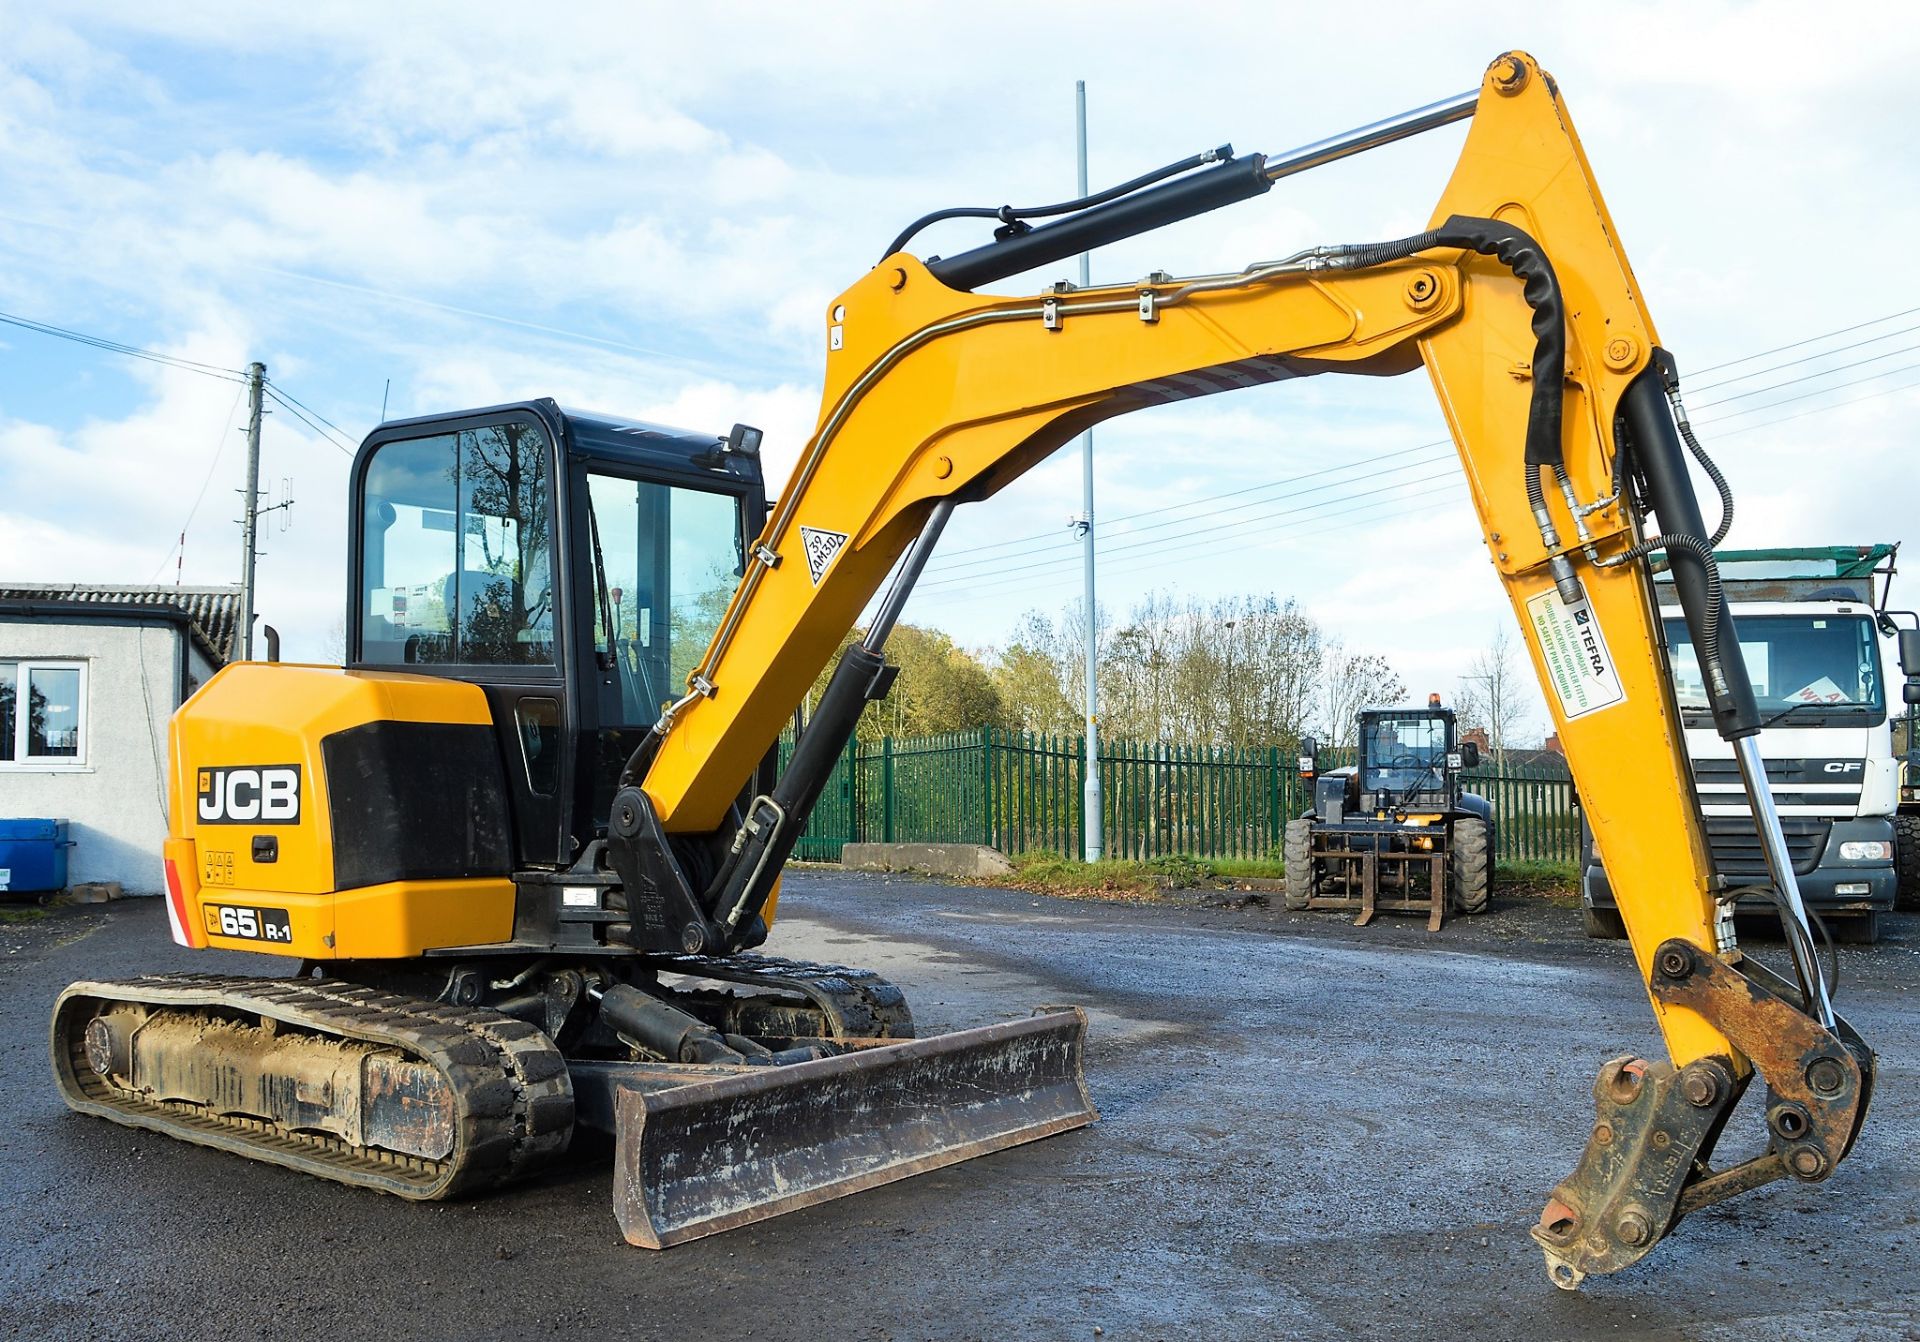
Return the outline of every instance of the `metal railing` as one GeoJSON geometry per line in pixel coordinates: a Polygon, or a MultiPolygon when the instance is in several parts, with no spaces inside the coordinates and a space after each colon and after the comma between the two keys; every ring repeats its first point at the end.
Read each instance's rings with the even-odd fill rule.
{"type": "MultiPolygon", "coordinates": [[[[1078,858],[1084,841],[1084,742],[1082,737],[984,728],[934,736],[849,743],[795,851],[802,859],[836,861],[845,842],[982,842],[1008,853],[1049,852],[1078,858]]],[[[1286,822],[1306,811],[1309,800],[1292,747],[1236,748],[1103,739],[1100,753],[1106,850],[1110,857],[1140,859],[1180,853],[1202,858],[1264,858],[1281,853],[1286,822]]],[[[1498,859],[1576,862],[1581,831],[1571,781],[1563,766],[1509,761],[1503,770],[1490,763],[1464,775],[1465,786],[1493,802],[1498,859]]],[[[1351,751],[1324,750],[1322,769],[1348,762],[1351,751]]],[[[782,740],[782,764],[792,742],[782,740]]]]}

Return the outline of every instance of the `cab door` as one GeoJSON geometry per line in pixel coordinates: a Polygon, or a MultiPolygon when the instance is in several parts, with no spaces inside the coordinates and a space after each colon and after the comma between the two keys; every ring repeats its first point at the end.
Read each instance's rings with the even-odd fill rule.
{"type": "Polygon", "coordinates": [[[568,596],[554,538],[563,532],[555,486],[557,428],[536,404],[383,425],[364,445],[354,467],[349,667],[448,677],[476,684],[488,695],[511,814],[515,866],[568,864],[577,848],[564,812],[572,769],[564,630],[568,596]]]}

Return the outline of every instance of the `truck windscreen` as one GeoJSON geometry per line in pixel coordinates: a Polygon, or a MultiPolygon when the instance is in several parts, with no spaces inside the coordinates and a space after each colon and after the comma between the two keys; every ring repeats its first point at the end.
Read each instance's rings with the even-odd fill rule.
{"type": "MultiPolygon", "coordinates": [[[[1868,725],[1884,718],[1885,703],[1876,632],[1869,617],[1812,613],[1800,614],[1738,615],[1737,620],[1739,643],[1763,719],[1780,719],[1789,714],[1796,726],[1833,724],[1868,725]]],[[[1694,713],[1707,713],[1709,705],[1691,638],[1683,620],[1671,618],[1664,621],[1677,697],[1691,727],[1694,713]]]]}

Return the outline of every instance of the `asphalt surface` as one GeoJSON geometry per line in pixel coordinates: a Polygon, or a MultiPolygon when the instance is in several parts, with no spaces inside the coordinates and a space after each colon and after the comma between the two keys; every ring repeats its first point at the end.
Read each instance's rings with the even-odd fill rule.
{"type": "MultiPolygon", "coordinates": [[[[1430,936],[1409,920],[1357,931],[1326,915],[1069,901],[889,878],[802,871],[790,877],[770,951],[878,968],[906,988],[924,1033],[1006,1019],[1044,1003],[1078,1002],[1094,1017],[1088,1075],[1104,1120],[1096,1126],[658,1254],[627,1247],[612,1223],[610,1166],[582,1158],[542,1181],[469,1203],[413,1206],[66,1113],[48,1079],[44,1030],[50,1000],[69,979],[187,968],[262,972],[282,962],[174,949],[155,900],[60,911],[40,922],[0,925],[0,1337],[517,1338],[550,1334],[648,1339],[1193,1338],[1920,1339],[1920,918],[1896,918],[1878,948],[1842,948],[1841,1008],[1883,1056],[1874,1113],[1855,1153],[1826,1186],[1775,1185],[1694,1217],[1636,1268],[1569,1294],[1552,1288],[1525,1230],[1587,1136],[1592,1075],[1608,1056],[1659,1049],[1639,983],[1622,945],[1583,942],[1572,911],[1515,903],[1430,936]]],[[[1722,1155],[1760,1143],[1752,1099],[1734,1116],[1722,1155]]]]}

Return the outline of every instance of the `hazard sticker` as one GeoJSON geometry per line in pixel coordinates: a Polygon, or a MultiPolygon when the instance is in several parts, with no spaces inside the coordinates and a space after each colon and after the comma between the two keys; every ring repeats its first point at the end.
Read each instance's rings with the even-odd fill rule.
{"type": "Polygon", "coordinates": [[[1554,690],[1566,718],[1570,720],[1623,703],[1626,697],[1597,619],[1587,598],[1570,605],[1562,603],[1556,590],[1550,589],[1528,600],[1525,606],[1554,690]]]}
{"type": "Polygon", "coordinates": [[[819,585],[825,572],[848,540],[848,534],[814,528],[803,525],[799,528],[811,577],[815,587],[819,585]]]}

